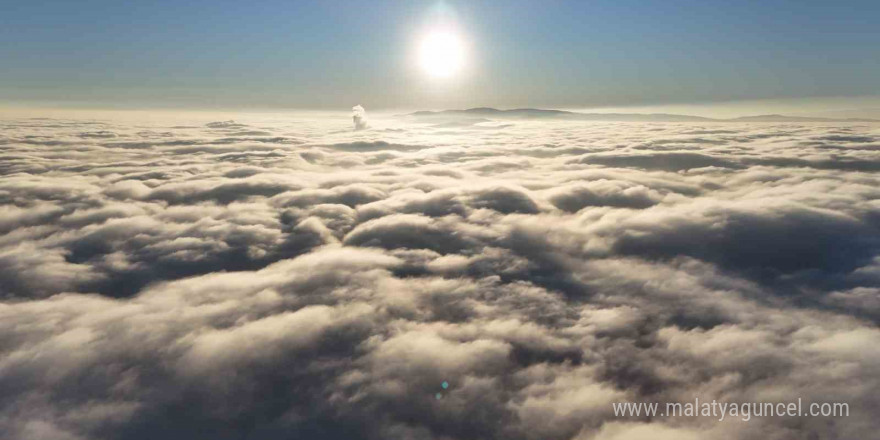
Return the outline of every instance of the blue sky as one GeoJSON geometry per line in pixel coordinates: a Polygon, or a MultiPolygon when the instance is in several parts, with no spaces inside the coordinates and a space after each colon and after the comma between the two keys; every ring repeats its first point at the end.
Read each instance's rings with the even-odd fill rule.
{"type": "Polygon", "coordinates": [[[880,1],[747,1],[482,1],[478,2],[396,1],[138,1],[3,1],[0,9],[0,99],[5,103],[82,103],[121,106],[272,107],[325,109],[348,108],[359,102],[368,108],[432,108],[448,106],[500,106],[588,107],[666,104],[736,100],[880,95],[880,1]],[[467,72],[438,84],[413,67],[413,47],[440,14],[455,21],[470,46],[467,72]]]}

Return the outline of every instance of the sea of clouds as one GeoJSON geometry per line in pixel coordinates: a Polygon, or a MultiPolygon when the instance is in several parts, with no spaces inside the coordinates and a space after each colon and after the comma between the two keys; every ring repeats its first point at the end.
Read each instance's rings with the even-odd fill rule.
{"type": "Polygon", "coordinates": [[[168,120],[7,119],[0,121],[0,432],[3,439],[590,439],[868,439],[880,429],[880,148],[880,126],[868,124],[635,123],[467,119],[431,121],[371,116],[371,127],[353,131],[351,114],[251,115],[231,121],[191,121],[184,115],[168,120]],[[848,418],[668,418],[615,418],[611,403],[630,401],[689,402],[695,398],[728,402],[849,402],[848,418]]]}

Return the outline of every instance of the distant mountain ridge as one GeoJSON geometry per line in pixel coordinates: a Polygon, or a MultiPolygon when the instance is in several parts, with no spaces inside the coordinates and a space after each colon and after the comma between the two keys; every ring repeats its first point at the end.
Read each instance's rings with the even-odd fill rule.
{"type": "Polygon", "coordinates": [[[723,120],[749,122],[749,121],[766,122],[879,122],[875,119],[861,118],[834,118],[788,116],[777,114],[769,114],[767,115],[761,115],[740,117],[731,119],[720,119],[723,120]]]}
{"type": "Polygon", "coordinates": [[[726,119],[702,117],[698,116],[661,113],[584,113],[568,111],[547,109],[521,108],[504,110],[486,107],[479,107],[461,110],[425,111],[419,111],[406,115],[421,118],[436,118],[452,116],[492,117],[499,118],[536,119],[550,119],[602,121],[668,122],[880,122],[876,119],[854,118],[827,118],[788,116],[776,114],[749,116],[726,119]]]}

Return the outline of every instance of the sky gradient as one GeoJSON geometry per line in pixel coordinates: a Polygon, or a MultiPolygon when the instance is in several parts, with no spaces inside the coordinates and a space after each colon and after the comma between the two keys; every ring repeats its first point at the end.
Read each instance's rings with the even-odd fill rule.
{"type": "Polygon", "coordinates": [[[515,1],[457,2],[418,1],[322,2],[145,1],[134,3],[93,0],[79,2],[39,1],[5,3],[0,20],[0,51],[0,101],[6,104],[31,103],[139,106],[249,107],[337,109],[360,103],[369,109],[487,106],[601,107],[761,99],[870,96],[880,89],[880,33],[876,29],[880,6],[876,1],[827,2],[823,1],[692,1],[660,2],[638,1],[531,2],[515,1]],[[414,64],[414,48],[419,37],[440,17],[456,22],[471,49],[465,72],[453,79],[438,81],[426,77],[414,64]]]}

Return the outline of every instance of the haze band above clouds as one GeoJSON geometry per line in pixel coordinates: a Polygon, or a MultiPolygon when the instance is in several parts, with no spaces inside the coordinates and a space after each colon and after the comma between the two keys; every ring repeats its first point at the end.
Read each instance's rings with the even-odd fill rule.
{"type": "Polygon", "coordinates": [[[0,145],[0,431],[9,439],[370,438],[505,439],[636,438],[649,431],[657,438],[865,439],[877,432],[880,330],[880,128],[867,124],[606,123],[569,121],[464,121],[440,124],[374,119],[372,130],[353,131],[347,115],[274,121],[158,124],[41,119],[3,120],[0,145]],[[851,415],[846,419],[799,418],[717,422],[713,419],[615,419],[611,402],[700,400],[849,402],[851,415]]]}

